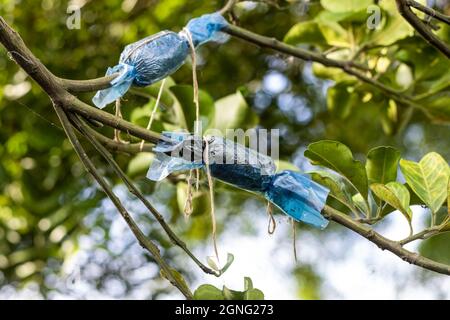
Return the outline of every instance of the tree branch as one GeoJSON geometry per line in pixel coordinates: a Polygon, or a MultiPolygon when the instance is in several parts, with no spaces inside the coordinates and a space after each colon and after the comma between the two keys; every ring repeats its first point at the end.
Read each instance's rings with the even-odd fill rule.
{"type": "Polygon", "coordinates": [[[114,153],[119,152],[130,154],[135,154],[143,152],[152,152],[152,144],[145,143],[141,149],[141,143],[125,143],[116,141],[105,136],[101,134],[95,130],[87,126],[86,126],[92,136],[109,150],[114,153]]]}
{"type": "Polygon", "coordinates": [[[444,54],[448,58],[450,58],[450,48],[429,29],[412,11],[408,4],[406,0],[396,0],[397,8],[399,12],[410,25],[431,45],[444,54]]]}
{"type": "MultiPolygon", "coordinates": [[[[0,41],[8,51],[13,59],[40,85],[50,98],[67,134],[82,162],[102,187],[122,215],[141,244],[154,255],[155,259],[172,283],[188,298],[192,297],[189,291],[173,274],[170,268],[161,257],[157,247],[143,235],[104,179],[100,176],[95,167],[82,148],[66,115],[68,111],[75,113],[84,117],[124,131],[142,139],[155,143],[164,138],[160,134],[149,131],[101,110],[91,107],[70,94],[67,90],[77,91],[90,90],[95,86],[106,85],[104,77],[87,82],[81,81],[64,80],[56,77],[37,59],[25,45],[19,35],[7,25],[5,21],[0,16],[0,41]]],[[[346,62],[333,60],[318,54],[284,44],[276,40],[261,36],[234,26],[229,26],[225,31],[230,34],[263,47],[267,47],[305,60],[319,62],[326,66],[339,68],[367,83],[371,84],[400,102],[412,105],[409,98],[354,69],[346,62]]],[[[377,245],[382,249],[388,250],[408,262],[439,273],[450,274],[450,266],[436,262],[402,248],[400,243],[386,238],[377,233],[372,229],[353,220],[344,214],[326,205],[323,211],[326,217],[361,235],[377,245]]],[[[118,149],[123,146],[113,145],[118,149]]],[[[106,137],[103,141],[109,142],[106,137]]]]}
{"type": "MultiPolygon", "coordinates": [[[[399,91],[387,86],[375,79],[367,76],[365,72],[370,71],[367,67],[353,61],[341,61],[328,58],[323,53],[317,53],[307,50],[288,45],[273,38],[263,36],[233,25],[229,25],[223,31],[233,36],[262,47],[268,48],[303,60],[316,62],[328,67],[338,68],[364,82],[373,86],[386,94],[391,98],[402,104],[411,106],[418,109],[422,109],[422,106],[413,101],[413,99],[399,91]]],[[[76,93],[93,91],[106,88],[110,86],[110,81],[114,78],[114,74],[110,76],[88,80],[71,80],[59,78],[59,82],[70,92],[76,93]]],[[[220,12],[226,12],[230,10],[236,1],[230,0],[220,12]]]]}
{"type": "Polygon", "coordinates": [[[87,125],[86,125],[75,116],[68,115],[77,128],[97,150],[108,163],[125,184],[130,192],[138,198],[151,213],[164,230],[172,242],[179,247],[206,273],[219,276],[220,274],[209,268],[199,261],[192,252],[188,249],[186,245],[172,230],[163,217],[157,210],[145,197],[138,189],[115,161],[112,156],[95,138],[91,133],[87,125]]]}
{"type": "Polygon", "coordinates": [[[394,100],[403,104],[412,106],[421,110],[422,107],[413,101],[410,97],[405,95],[398,91],[393,89],[374,79],[369,77],[364,73],[355,69],[356,65],[352,62],[335,60],[314,52],[288,45],[276,39],[263,36],[233,25],[228,25],[223,31],[233,36],[262,47],[268,48],[307,61],[317,62],[325,66],[330,67],[338,68],[349,74],[354,76],[360,80],[373,86],[383,92],[394,100]]]}
{"type": "Polygon", "coordinates": [[[70,92],[73,93],[92,92],[109,88],[111,85],[111,81],[119,74],[114,74],[102,77],[94,79],[86,80],[71,80],[60,78],[58,80],[62,87],[63,87],[70,92]]]}
{"type": "Polygon", "coordinates": [[[63,107],[68,110],[80,115],[84,118],[89,119],[93,119],[110,127],[118,129],[124,132],[145,140],[154,144],[158,143],[159,141],[168,139],[158,133],[145,129],[130,122],[99,109],[93,107],[83,102],[74,96],[69,94],[64,101],[63,107]]]}
{"type": "Polygon", "coordinates": [[[54,105],[55,110],[68,137],[75,151],[88,172],[92,175],[102,188],[110,200],[111,200],[118,210],[142,247],[148,251],[163,271],[169,281],[188,299],[192,299],[192,294],[183,282],[174,274],[172,269],[164,260],[161,256],[158,247],[150,240],[145,236],[139,227],[114,193],[108,184],[101,176],[87,155],[77,137],[63,109],[59,105],[54,105]]]}
{"type": "Polygon", "coordinates": [[[448,275],[450,275],[450,266],[437,262],[405,249],[402,246],[399,242],[388,239],[376,232],[371,228],[355,221],[343,213],[335,209],[328,206],[325,206],[323,213],[325,217],[340,224],[357,233],[375,244],[383,250],[388,250],[410,264],[413,264],[429,270],[448,275]]]}
{"type": "Polygon", "coordinates": [[[227,13],[232,10],[233,6],[239,1],[237,0],[227,0],[227,1],[223,8],[219,10],[219,12],[221,15],[225,15],[227,13]]]}
{"type": "Polygon", "coordinates": [[[436,19],[449,25],[450,25],[450,16],[448,16],[438,11],[423,5],[413,0],[406,0],[406,4],[410,7],[412,7],[436,19]]]}
{"type": "Polygon", "coordinates": [[[399,242],[402,246],[406,244],[420,239],[422,240],[430,238],[438,234],[443,233],[439,230],[441,226],[433,226],[424,230],[399,241],[399,242]]]}

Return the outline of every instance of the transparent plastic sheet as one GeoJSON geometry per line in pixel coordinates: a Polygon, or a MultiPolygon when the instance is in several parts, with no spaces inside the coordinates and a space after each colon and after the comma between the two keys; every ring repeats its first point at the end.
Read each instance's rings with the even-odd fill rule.
{"type": "MultiPolygon", "coordinates": [[[[189,42],[185,30],[178,33],[170,31],[163,31],[126,46],[120,57],[119,63],[116,67],[109,68],[106,74],[109,75],[116,73],[120,75],[111,82],[111,87],[107,89],[98,91],[93,99],[93,103],[99,108],[103,108],[108,104],[123,96],[127,92],[131,85],[135,85],[141,87],[149,85],[165,78],[182,66],[190,52],[189,42]]],[[[186,28],[190,32],[195,47],[211,41],[222,43],[229,37],[219,31],[227,25],[226,20],[218,13],[209,14],[190,20],[186,28]]]]}
{"type": "MultiPolygon", "coordinates": [[[[330,190],[312,181],[308,175],[286,170],[278,173],[272,159],[244,146],[219,137],[208,137],[208,159],[211,175],[215,178],[242,189],[260,194],[278,207],[285,213],[297,221],[301,221],[320,229],[324,229],[328,225],[328,221],[321,214],[330,190]]],[[[197,168],[205,168],[205,162],[203,157],[204,143],[201,138],[195,138],[188,134],[164,133],[164,135],[173,140],[169,142],[165,141],[160,143],[153,149],[156,157],[149,170],[147,177],[155,181],[160,181],[172,173],[197,168]]]]}

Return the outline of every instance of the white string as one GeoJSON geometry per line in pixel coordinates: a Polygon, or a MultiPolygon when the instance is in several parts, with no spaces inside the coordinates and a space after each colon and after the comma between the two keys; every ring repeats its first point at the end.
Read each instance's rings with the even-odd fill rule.
{"type": "Polygon", "coordinates": [[[268,229],[268,233],[271,235],[275,232],[276,226],[276,222],[273,215],[273,209],[272,205],[270,201],[267,201],[267,206],[266,211],[269,217],[268,229]]]}
{"type": "MultiPolygon", "coordinates": [[[[119,97],[115,102],[115,116],[121,119],[122,119],[121,106],[121,101],[119,97]]],[[[120,137],[120,130],[116,128],[114,130],[114,140],[121,143],[123,142],[120,137]]]]}
{"type": "MultiPolygon", "coordinates": [[[[153,121],[160,102],[166,79],[163,79],[160,87],[156,101],[149,120],[148,124],[146,128],[148,130],[150,130],[153,121]]],[[[141,153],[144,147],[145,142],[144,138],[141,142],[140,147],[140,148],[141,153]]]]}
{"type": "Polygon", "coordinates": [[[204,157],[205,163],[208,182],[209,188],[211,207],[212,232],[213,243],[217,261],[219,261],[219,257],[217,245],[217,241],[216,228],[217,230],[215,214],[214,195],[214,190],[212,178],[209,165],[209,145],[206,137],[204,137],[205,145],[205,152],[204,157]]]}
{"type": "Polygon", "coordinates": [[[199,90],[197,74],[197,63],[195,47],[193,41],[192,36],[188,28],[183,28],[184,33],[185,32],[191,51],[192,66],[193,74],[193,86],[194,94],[193,101],[196,107],[196,121],[194,131],[195,134],[199,134],[200,129],[199,124],[200,113],[199,96],[199,90]]]}
{"type": "Polygon", "coordinates": [[[193,170],[189,170],[189,175],[187,179],[187,195],[183,211],[186,221],[192,213],[193,211],[193,207],[192,203],[193,199],[192,184],[192,174],[193,170]]]}
{"type": "MultiPolygon", "coordinates": [[[[193,74],[193,101],[195,105],[196,109],[196,117],[194,131],[194,135],[200,135],[200,113],[199,92],[199,88],[197,74],[197,63],[196,52],[191,33],[188,28],[183,28],[183,32],[184,32],[188,41],[191,51],[192,66],[193,74]]],[[[196,169],[196,189],[198,192],[199,188],[200,173],[199,169],[196,169]]]]}

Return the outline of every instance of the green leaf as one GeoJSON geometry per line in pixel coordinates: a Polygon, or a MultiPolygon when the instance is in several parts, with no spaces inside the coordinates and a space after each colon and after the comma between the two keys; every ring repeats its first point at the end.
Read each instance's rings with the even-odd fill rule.
{"type": "Polygon", "coordinates": [[[316,16],[314,20],[318,22],[329,21],[336,22],[340,22],[344,23],[349,22],[365,22],[367,19],[367,8],[364,8],[364,10],[356,11],[338,12],[326,11],[328,10],[323,10],[316,16]]]}
{"type": "Polygon", "coordinates": [[[438,122],[443,123],[450,123],[450,92],[446,91],[417,101],[426,108],[424,110],[428,117],[438,122]]]}
{"type": "Polygon", "coordinates": [[[432,152],[424,156],[418,163],[402,159],[400,161],[400,168],[408,184],[418,197],[422,199],[427,206],[433,213],[437,212],[444,202],[447,196],[446,188],[447,186],[450,174],[450,169],[446,161],[438,153],[432,152]]]}
{"type": "Polygon", "coordinates": [[[205,284],[200,286],[195,290],[194,295],[194,299],[197,300],[225,300],[225,298],[221,290],[213,286],[208,284],[205,284]]]}
{"type": "Polygon", "coordinates": [[[364,166],[361,162],[354,159],[352,153],[349,148],[340,142],[328,140],[324,140],[310,144],[304,154],[308,158],[311,160],[312,164],[326,167],[340,174],[347,179],[347,180],[358,192],[362,194],[363,198],[367,200],[368,190],[368,184],[366,171],[364,166]]]}
{"type": "Polygon", "coordinates": [[[284,42],[292,45],[296,45],[304,43],[321,45],[319,44],[326,44],[326,41],[322,34],[316,21],[304,21],[294,25],[287,33],[284,38],[284,42]]]}
{"type": "Polygon", "coordinates": [[[373,44],[387,46],[391,45],[400,40],[413,35],[414,34],[414,30],[401,16],[398,12],[396,6],[395,1],[381,1],[380,6],[383,10],[382,15],[383,19],[382,24],[382,28],[375,30],[371,35],[368,41],[373,44]]]}
{"type": "Polygon", "coordinates": [[[278,172],[286,170],[297,171],[297,172],[300,171],[299,168],[292,163],[287,161],[281,160],[275,160],[276,167],[278,172]]]}
{"type": "Polygon", "coordinates": [[[400,152],[396,149],[392,147],[385,146],[381,146],[372,149],[368,152],[366,166],[366,170],[369,181],[370,184],[374,183],[378,183],[385,184],[392,181],[395,181],[397,177],[397,171],[398,165],[400,158],[400,152]]]}
{"type": "Polygon", "coordinates": [[[327,95],[327,106],[329,111],[335,116],[341,119],[347,118],[350,114],[353,106],[357,100],[357,96],[347,82],[338,82],[333,86],[328,88],[327,95]]]}
{"type": "Polygon", "coordinates": [[[232,290],[224,286],[222,292],[222,293],[225,298],[225,300],[244,300],[244,292],[232,290]]]}
{"type": "Polygon", "coordinates": [[[312,66],[313,72],[315,76],[322,79],[326,79],[333,80],[337,82],[346,81],[350,81],[354,80],[346,73],[341,69],[323,66],[322,64],[313,62],[312,66]]]}
{"type": "Polygon", "coordinates": [[[218,129],[224,134],[226,133],[226,129],[230,129],[243,128],[241,129],[253,128],[258,122],[258,118],[254,111],[249,107],[241,92],[239,91],[236,93],[222,98],[215,103],[215,117],[211,128],[218,129]]]}
{"type": "Polygon", "coordinates": [[[355,210],[353,203],[351,195],[347,192],[346,187],[342,181],[337,177],[330,173],[325,171],[314,171],[309,173],[314,181],[326,187],[330,190],[330,196],[336,199],[340,202],[348,207],[352,210],[355,210]]]}
{"type": "Polygon", "coordinates": [[[361,212],[368,213],[370,212],[370,210],[367,203],[363,197],[360,193],[358,193],[352,196],[352,201],[361,212]]]}
{"type": "Polygon", "coordinates": [[[351,12],[365,10],[369,5],[373,4],[373,0],[321,0],[320,2],[322,6],[323,7],[327,10],[334,12],[351,12]]]}
{"type": "Polygon", "coordinates": [[[230,253],[228,253],[227,256],[227,262],[224,267],[220,270],[221,274],[225,273],[231,265],[233,263],[234,259],[234,255],[230,253]]]}
{"type": "MultiPolygon", "coordinates": [[[[203,214],[209,212],[210,208],[210,197],[208,193],[202,190],[196,191],[195,189],[195,185],[193,185],[192,188],[193,193],[192,202],[193,209],[192,216],[198,216],[203,214]]],[[[182,212],[184,211],[185,203],[186,203],[188,186],[186,182],[178,182],[177,185],[177,200],[179,211],[182,212]]]]}
{"type": "Polygon", "coordinates": [[[247,291],[251,289],[253,289],[253,283],[250,277],[245,277],[244,280],[244,289],[247,291]]]}
{"type": "Polygon", "coordinates": [[[146,127],[152,112],[154,106],[155,100],[151,98],[149,103],[148,103],[141,107],[134,108],[130,116],[130,121],[135,124],[146,127]]]}
{"type": "Polygon", "coordinates": [[[220,269],[216,263],[213,257],[207,257],[207,262],[210,267],[214,270],[218,271],[220,275],[221,275],[226,272],[233,262],[234,260],[234,255],[230,253],[228,253],[227,256],[227,263],[220,269]]]}
{"type": "MultiPolygon", "coordinates": [[[[170,89],[180,103],[188,126],[188,130],[193,133],[194,127],[194,122],[196,119],[196,107],[193,101],[193,87],[188,85],[173,85],[170,89]]],[[[203,131],[210,125],[214,118],[214,113],[215,111],[213,98],[206,92],[202,90],[199,90],[200,120],[202,121],[202,125],[203,131]]]]}
{"type": "Polygon", "coordinates": [[[351,47],[349,32],[337,22],[333,21],[321,21],[318,26],[323,36],[328,44],[332,46],[342,47],[347,48],[351,47]]]}
{"type": "Polygon", "coordinates": [[[440,229],[440,231],[450,231],[450,178],[449,178],[447,190],[448,195],[447,196],[447,215],[442,224],[442,226],[440,229]]]}
{"type": "Polygon", "coordinates": [[[410,206],[410,195],[406,187],[400,183],[396,182],[389,182],[388,184],[384,185],[380,183],[375,183],[370,185],[371,189],[377,196],[384,201],[394,208],[400,211],[404,215],[408,222],[412,231],[411,225],[412,213],[410,206]]]}
{"type": "Polygon", "coordinates": [[[219,271],[220,269],[213,258],[211,257],[207,257],[207,263],[209,267],[216,271],[219,271]]]}
{"type": "Polygon", "coordinates": [[[264,300],[264,295],[262,291],[258,289],[254,288],[254,289],[247,290],[244,294],[244,300],[264,300]]]}
{"type": "Polygon", "coordinates": [[[141,152],[131,159],[128,164],[127,170],[127,174],[131,177],[135,177],[142,174],[146,174],[150,166],[150,165],[154,158],[154,154],[152,153],[145,152],[141,152]]]}

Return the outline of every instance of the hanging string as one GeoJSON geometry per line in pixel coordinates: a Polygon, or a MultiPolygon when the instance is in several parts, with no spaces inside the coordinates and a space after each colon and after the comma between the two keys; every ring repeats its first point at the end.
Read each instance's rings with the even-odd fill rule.
{"type": "Polygon", "coordinates": [[[219,257],[217,245],[216,224],[215,212],[214,199],[214,190],[212,178],[209,165],[209,145],[206,137],[204,137],[205,145],[205,152],[204,157],[205,163],[208,182],[210,195],[211,207],[212,232],[213,241],[215,253],[216,255],[217,261],[219,261],[219,257]]]}
{"type": "Polygon", "coordinates": [[[196,191],[200,190],[199,189],[200,172],[200,171],[201,170],[197,168],[196,170],[195,168],[196,174],[196,191]]]}
{"type": "MultiPolygon", "coordinates": [[[[122,119],[121,106],[121,100],[122,99],[118,98],[115,103],[115,116],[120,118],[121,119],[122,119]]],[[[116,128],[114,130],[114,140],[117,142],[123,142],[120,137],[120,130],[116,128]]]]}
{"type": "MultiPolygon", "coordinates": [[[[197,74],[197,60],[195,47],[193,42],[192,35],[188,28],[183,28],[183,32],[184,32],[187,38],[190,47],[191,53],[192,65],[193,87],[193,101],[195,105],[196,109],[196,119],[194,125],[194,134],[200,137],[200,113],[199,92],[199,88],[197,74]]],[[[196,191],[199,190],[200,170],[195,168],[196,176],[196,191]]]]}
{"type": "Polygon", "coordinates": [[[196,109],[196,119],[194,131],[195,134],[199,134],[200,129],[199,120],[200,116],[199,93],[199,88],[197,74],[197,61],[196,52],[191,33],[190,33],[189,29],[185,28],[183,28],[183,30],[186,35],[191,51],[192,66],[193,76],[193,88],[194,92],[193,96],[193,101],[195,105],[196,109]]]}
{"type": "Polygon", "coordinates": [[[291,219],[292,224],[293,238],[293,248],[294,258],[296,263],[298,262],[297,255],[296,238],[296,223],[294,219],[291,219]]]}
{"type": "Polygon", "coordinates": [[[186,219],[187,220],[192,213],[193,211],[193,201],[192,182],[192,176],[193,170],[189,170],[189,175],[187,179],[187,194],[185,203],[184,208],[184,215],[186,219]]]}
{"type": "MultiPolygon", "coordinates": [[[[158,93],[156,101],[149,120],[148,124],[146,128],[148,130],[150,130],[153,121],[160,102],[164,87],[166,80],[167,79],[163,79],[158,93]]],[[[140,145],[140,149],[141,153],[144,147],[145,141],[143,138],[140,145]]]]}
{"type": "Polygon", "coordinates": [[[275,232],[276,226],[276,222],[273,215],[273,207],[270,201],[267,202],[267,207],[266,211],[269,217],[268,229],[268,233],[271,235],[275,232]]]}

